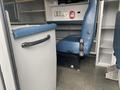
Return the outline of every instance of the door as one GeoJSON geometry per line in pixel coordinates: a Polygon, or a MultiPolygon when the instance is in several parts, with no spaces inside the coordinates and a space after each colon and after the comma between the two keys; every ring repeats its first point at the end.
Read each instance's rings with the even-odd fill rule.
{"type": "MultiPolygon", "coordinates": [[[[17,75],[15,69],[12,68],[15,68],[15,64],[13,64],[14,60],[13,51],[12,52],[11,41],[9,35],[9,29],[7,19],[3,6],[3,2],[4,1],[0,0],[0,62],[2,74],[2,77],[3,75],[2,79],[4,79],[5,88],[7,88],[4,90],[20,90],[16,87],[18,86],[17,75]]],[[[0,78],[1,79],[1,76],[0,78]]]]}

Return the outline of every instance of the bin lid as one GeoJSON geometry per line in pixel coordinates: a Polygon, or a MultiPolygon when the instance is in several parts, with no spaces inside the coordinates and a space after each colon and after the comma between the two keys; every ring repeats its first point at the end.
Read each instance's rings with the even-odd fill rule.
{"type": "Polygon", "coordinates": [[[13,28],[12,33],[13,31],[13,35],[15,39],[24,37],[36,34],[44,32],[51,30],[55,30],[57,26],[56,24],[45,24],[41,25],[30,25],[22,26],[17,28],[13,28]]]}

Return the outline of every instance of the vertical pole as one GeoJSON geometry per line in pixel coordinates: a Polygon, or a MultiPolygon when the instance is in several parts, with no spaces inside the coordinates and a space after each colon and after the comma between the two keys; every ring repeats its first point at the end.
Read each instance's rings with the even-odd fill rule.
{"type": "Polygon", "coordinates": [[[99,8],[98,19],[98,23],[97,32],[97,36],[96,41],[97,39],[96,48],[96,66],[99,66],[99,61],[100,47],[100,42],[101,34],[102,24],[103,18],[104,4],[104,0],[100,0],[99,4],[99,8]]]}

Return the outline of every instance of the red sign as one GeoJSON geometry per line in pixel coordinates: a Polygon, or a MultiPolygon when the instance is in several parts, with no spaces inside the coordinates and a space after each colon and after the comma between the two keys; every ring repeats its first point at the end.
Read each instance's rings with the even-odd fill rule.
{"type": "Polygon", "coordinates": [[[70,11],[69,16],[70,19],[74,19],[75,17],[75,11],[70,11]]]}

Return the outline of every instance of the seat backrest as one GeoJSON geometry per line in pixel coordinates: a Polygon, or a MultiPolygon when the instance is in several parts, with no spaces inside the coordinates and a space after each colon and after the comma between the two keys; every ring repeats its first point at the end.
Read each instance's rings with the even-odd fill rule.
{"type": "Polygon", "coordinates": [[[114,33],[114,37],[113,44],[114,54],[116,57],[117,64],[117,68],[120,69],[120,11],[119,11],[116,16],[116,20],[114,33]]]}
{"type": "Polygon", "coordinates": [[[83,39],[84,45],[84,55],[89,55],[92,45],[93,40],[95,36],[96,30],[96,24],[97,10],[99,0],[89,0],[89,3],[88,8],[84,17],[84,19],[82,27],[81,35],[81,39],[83,39]]]}
{"type": "Polygon", "coordinates": [[[118,54],[120,55],[120,41],[119,42],[120,38],[120,10],[117,14],[116,18],[116,22],[115,26],[114,35],[113,46],[115,54],[115,55],[119,55],[118,54]]]}

